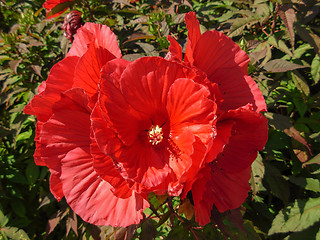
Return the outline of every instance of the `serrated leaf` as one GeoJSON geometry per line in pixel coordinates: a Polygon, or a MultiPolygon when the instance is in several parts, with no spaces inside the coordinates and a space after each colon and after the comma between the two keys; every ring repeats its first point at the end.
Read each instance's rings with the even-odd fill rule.
{"type": "Polygon", "coordinates": [[[41,71],[42,67],[38,65],[31,65],[31,67],[37,75],[41,77],[42,79],[41,71]]]}
{"type": "Polygon", "coordinates": [[[283,72],[290,71],[301,68],[305,68],[307,66],[300,65],[293,63],[290,62],[282,59],[275,59],[268,62],[264,65],[264,69],[270,72],[283,72]]]}
{"type": "Polygon", "coordinates": [[[279,15],[286,27],[289,33],[291,46],[292,46],[292,50],[294,47],[295,35],[293,27],[293,24],[296,18],[295,11],[292,4],[281,4],[279,8],[279,15]]]}
{"type": "Polygon", "coordinates": [[[152,45],[151,44],[138,42],[139,43],[134,43],[136,44],[142,48],[148,57],[149,56],[158,56],[159,54],[156,50],[154,46],[152,45]]]}
{"type": "Polygon", "coordinates": [[[63,209],[65,210],[59,210],[53,215],[51,217],[48,221],[47,223],[46,230],[46,236],[50,234],[55,228],[59,223],[67,214],[69,210],[67,209],[63,209]]]}
{"type": "Polygon", "coordinates": [[[297,199],[294,203],[287,207],[281,210],[275,218],[272,223],[272,225],[268,233],[270,235],[277,233],[297,232],[301,231],[310,227],[320,220],[320,198],[310,198],[306,200],[297,199]]]}
{"type": "Polygon", "coordinates": [[[318,83],[320,79],[320,59],[319,55],[316,55],[313,60],[311,66],[311,73],[312,77],[316,84],[317,83],[318,83]]]}

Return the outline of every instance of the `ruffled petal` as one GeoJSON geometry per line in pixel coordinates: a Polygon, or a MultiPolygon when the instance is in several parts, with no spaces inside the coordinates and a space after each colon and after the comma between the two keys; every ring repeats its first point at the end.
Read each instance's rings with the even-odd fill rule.
{"type": "Polygon", "coordinates": [[[245,52],[240,49],[240,47],[229,38],[222,33],[217,31],[208,31],[201,35],[199,27],[199,23],[194,12],[191,12],[186,14],[185,18],[188,31],[188,40],[186,49],[185,60],[186,63],[190,63],[194,66],[200,69],[206,73],[210,81],[218,84],[224,96],[224,101],[221,107],[224,110],[234,109],[251,103],[255,111],[266,111],[266,105],[262,94],[257,85],[251,77],[247,76],[247,69],[249,61],[249,58],[245,52]]]}
{"type": "Polygon", "coordinates": [[[121,79],[121,90],[123,94],[132,107],[139,112],[143,113],[147,116],[157,115],[161,112],[165,111],[168,90],[174,81],[179,78],[186,78],[193,79],[196,75],[192,70],[185,67],[183,65],[165,60],[159,57],[143,57],[130,64],[123,73],[121,79]]]}
{"type": "Polygon", "coordinates": [[[247,66],[249,59],[245,52],[240,49],[232,40],[220,32],[214,31],[206,31],[200,38],[194,50],[193,54],[194,60],[193,65],[197,67],[206,73],[210,81],[218,84],[220,89],[223,94],[224,101],[221,108],[225,110],[238,108],[249,103],[253,105],[255,111],[266,110],[265,102],[262,94],[257,85],[251,77],[247,76],[247,66]]]}
{"type": "Polygon", "coordinates": [[[72,89],[62,95],[61,99],[54,107],[54,113],[50,119],[45,123],[43,125],[39,135],[39,144],[41,144],[41,148],[37,149],[42,161],[50,168],[51,176],[50,188],[56,198],[60,200],[63,195],[61,186],[63,185],[60,180],[61,166],[61,159],[71,150],[79,146],[90,146],[90,127],[89,110],[87,106],[88,102],[88,98],[82,89],[72,89]]]}
{"type": "Polygon", "coordinates": [[[231,135],[228,144],[224,147],[223,151],[216,157],[217,167],[222,169],[226,172],[230,172],[233,173],[241,171],[246,168],[250,166],[257,156],[257,152],[262,150],[267,141],[268,135],[268,121],[261,113],[257,113],[247,108],[240,108],[236,110],[231,110],[223,115],[219,120],[222,124],[224,120],[230,121],[234,121],[234,125],[232,126],[231,135]]]}
{"type": "Polygon", "coordinates": [[[129,198],[120,198],[115,196],[112,191],[112,186],[97,175],[92,166],[92,158],[90,154],[89,147],[85,148],[76,148],[69,152],[61,161],[61,179],[63,183],[63,192],[68,203],[71,207],[83,220],[96,225],[108,225],[125,227],[134,224],[138,224],[143,217],[142,213],[145,208],[149,207],[148,202],[140,195],[132,191],[129,198]]]}
{"type": "MultiPolygon", "coordinates": [[[[114,163],[111,157],[106,155],[102,152],[101,151],[98,146],[94,139],[92,139],[92,142],[90,146],[90,151],[91,155],[93,158],[93,165],[94,169],[99,176],[104,180],[108,182],[113,188],[112,191],[115,196],[122,198],[127,198],[131,196],[131,192],[128,184],[125,180],[121,175],[121,169],[117,166],[114,163]]],[[[133,185],[132,183],[131,186],[133,185]]]]}
{"type": "Polygon", "coordinates": [[[76,34],[74,39],[73,44],[67,55],[67,56],[76,56],[80,57],[87,51],[89,43],[94,42],[95,46],[97,49],[101,48],[109,51],[113,55],[117,58],[121,58],[122,56],[120,48],[119,48],[116,36],[110,29],[110,28],[105,25],[98,24],[87,22],[84,26],[77,30],[77,34],[76,34]]]}

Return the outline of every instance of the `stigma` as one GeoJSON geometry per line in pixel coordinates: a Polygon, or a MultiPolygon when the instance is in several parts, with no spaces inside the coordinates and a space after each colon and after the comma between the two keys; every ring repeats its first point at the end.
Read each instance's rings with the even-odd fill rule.
{"type": "Polygon", "coordinates": [[[162,142],[163,138],[163,133],[162,128],[157,125],[155,127],[153,124],[148,132],[148,137],[149,141],[152,145],[156,145],[162,142]]]}

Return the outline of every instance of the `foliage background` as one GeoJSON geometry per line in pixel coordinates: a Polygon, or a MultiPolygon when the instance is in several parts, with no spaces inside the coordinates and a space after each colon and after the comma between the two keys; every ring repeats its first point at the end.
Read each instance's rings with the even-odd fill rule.
{"type": "MultiPolygon", "coordinates": [[[[80,0],[71,2],[70,7],[81,11],[84,22],[91,21],[108,25],[116,33],[124,57],[130,61],[144,55],[153,56],[165,56],[169,44],[166,38],[169,34],[178,39],[183,47],[186,42],[186,27],[184,21],[184,12],[195,11],[200,22],[202,31],[214,29],[222,31],[234,40],[250,56],[249,73],[257,82],[267,101],[268,111],[265,115],[269,120],[269,141],[254,163],[250,182],[252,190],[242,207],[222,214],[213,209],[212,223],[200,228],[192,217],[192,205],[188,200],[180,204],[178,198],[150,196],[153,208],[145,212],[145,218],[139,225],[126,228],[98,227],[83,222],[67,205],[65,201],[57,202],[50,193],[48,185],[49,174],[47,168],[36,166],[33,162],[35,118],[22,113],[23,108],[33,97],[41,81],[45,80],[51,67],[65,56],[70,44],[61,30],[64,15],[47,21],[41,0],[28,1],[0,0],[0,6],[0,147],[0,239],[187,239],[277,239],[296,240],[320,239],[320,106],[320,2],[315,0],[243,0],[223,1],[187,0],[165,1],[139,0],[135,1],[117,0],[80,0]]],[[[61,9],[61,5],[52,10],[57,12],[61,9]]]]}

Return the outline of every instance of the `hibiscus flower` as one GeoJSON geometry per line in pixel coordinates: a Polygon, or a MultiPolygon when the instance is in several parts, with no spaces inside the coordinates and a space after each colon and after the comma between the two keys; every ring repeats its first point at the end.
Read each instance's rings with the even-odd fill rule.
{"type": "Polygon", "coordinates": [[[56,64],[51,70],[48,79],[40,85],[39,92],[25,108],[25,113],[37,115],[36,147],[35,160],[38,165],[47,166],[51,171],[50,188],[55,197],[59,200],[64,197],[73,210],[86,221],[98,225],[126,226],[139,223],[143,216],[142,211],[149,206],[147,197],[150,192],[178,196],[185,189],[191,186],[199,171],[211,146],[215,133],[214,128],[217,108],[214,97],[207,86],[198,82],[208,82],[203,76],[187,66],[157,57],[145,57],[131,62],[121,59],[121,54],[114,35],[108,27],[87,23],[78,30],[71,48],[65,59],[56,64]]]}
{"type": "Polygon", "coordinates": [[[72,0],[47,0],[47,1],[43,3],[43,8],[45,8],[47,13],[47,19],[53,18],[58,16],[62,14],[64,12],[70,7],[72,0]],[[53,9],[58,6],[59,6],[59,9],[56,10],[60,10],[60,11],[54,14],[51,13],[52,9],[53,9]]]}
{"type": "MultiPolygon", "coordinates": [[[[217,105],[216,135],[203,167],[199,173],[198,177],[192,186],[192,193],[195,210],[196,221],[203,225],[210,222],[211,211],[214,204],[220,212],[239,207],[245,200],[250,189],[249,182],[251,174],[251,165],[257,155],[257,151],[262,150],[267,140],[267,120],[260,112],[266,110],[266,105],[262,94],[254,80],[247,73],[249,59],[246,53],[240,49],[238,45],[222,33],[217,31],[207,31],[201,35],[198,21],[193,11],[185,15],[188,32],[187,45],[183,62],[181,47],[170,35],[168,39],[171,43],[166,59],[184,64],[206,75],[211,85],[218,86],[218,89],[210,88],[211,94],[217,97],[217,105]]],[[[180,197],[185,198],[190,188],[186,188],[180,197]]]]}

